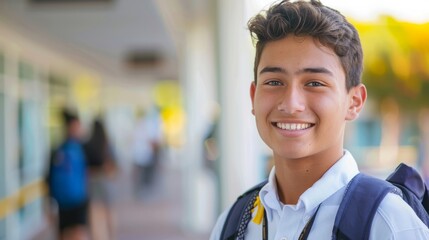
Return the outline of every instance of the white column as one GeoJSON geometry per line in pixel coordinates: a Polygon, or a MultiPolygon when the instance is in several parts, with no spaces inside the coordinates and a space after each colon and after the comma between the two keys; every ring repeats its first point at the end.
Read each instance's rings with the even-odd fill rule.
{"type": "Polygon", "coordinates": [[[246,12],[248,1],[238,0],[233,1],[229,0],[218,0],[218,16],[219,66],[219,94],[222,112],[220,126],[220,146],[221,150],[220,173],[220,179],[222,195],[222,208],[229,206],[243,191],[261,180],[263,169],[261,169],[261,156],[262,156],[259,138],[257,133],[253,116],[251,113],[251,104],[249,92],[250,85],[253,80],[253,48],[250,35],[247,29],[247,20],[246,12]]]}
{"type": "Polygon", "coordinates": [[[243,0],[211,0],[206,2],[206,8],[198,8],[204,10],[187,16],[183,34],[178,42],[180,69],[180,78],[184,91],[186,115],[186,141],[181,160],[181,164],[183,176],[184,207],[183,218],[186,228],[198,231],[210,231],[217,215],[217,201],[222,200],[222,209],[233,202],[239,194],[249,187],[261,180],[262,172],[261,163],[262,149],[253,118],[249,94],[249,89],[253,76],[252,72],[253,60],[253,48],[249,34],[246,29],[245,4],[243,0]],[[211,122],[213,103],[217,100],[220,104],[220,139],[218,139],[221,155],[219,164],[220,184],[220,193],[218,192],[214,179],[203,165],[203,140],[211,122]]]}
{"type": "Polygon", "coordinates": [[[209,14],[199,14],[190,19],[185,30],[183,45],[184,47],[180,53],[181,65],[181,81],[184,88],[184,92],[186,115],[186,141],[181,164],[184,181],[183,185],[184,195],[184,217],[186,228],[199,232],[210,232],[217,214],[216,210],[216,189],[214,173],[204,167],[203,142],[204,138],[207,133],[212,122],[212,114],[215,106],[216,98],[215,38],[214,33],[214,24],[209,14]]]}

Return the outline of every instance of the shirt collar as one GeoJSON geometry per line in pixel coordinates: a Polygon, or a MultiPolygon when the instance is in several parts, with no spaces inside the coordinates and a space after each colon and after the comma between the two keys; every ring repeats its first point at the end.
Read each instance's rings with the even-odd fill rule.
{"type": "MultiPolygon", "coordinates": [[[[346,150],[344,150],[344,155],[317,181],[301,195],[297,204],[293,207],[297,210],[303,208],[305,213],[307,213],[315,208],[321,203],[337,191],[346,186],[351,179],[359,172],[356,162],[352,155],[346,150]]],[[[283,205],[279,199],[275,177],[275,167],[273,167],[269,175],[268,182],[260,191],[259,196],[267,212],[267,217],[271,220],[275,211],[282,212],[283,205]]]]}

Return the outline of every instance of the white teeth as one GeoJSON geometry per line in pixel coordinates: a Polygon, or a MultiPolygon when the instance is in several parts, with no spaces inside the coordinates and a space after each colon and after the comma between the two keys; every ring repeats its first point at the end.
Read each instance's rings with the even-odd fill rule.
{"type": "Polygon", "coordinates": [[[279,122],[275,124],[277,127],[282,129],[285,130],[301,130],[306,129],[312,126],[308,123],[281,123],[279,122]]]}

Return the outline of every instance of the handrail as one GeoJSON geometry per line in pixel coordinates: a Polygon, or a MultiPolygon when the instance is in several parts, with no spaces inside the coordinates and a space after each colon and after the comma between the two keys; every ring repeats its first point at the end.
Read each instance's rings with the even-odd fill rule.
{"type": "Polygon", "coordinates": [[[41,178],[37,180],[32,182],[24,186],[14,193],[0,200],[0,220],[4,219],[9,215],[17,211],[23,207],[37,199],[42,197],[46,195],[47,189],[45,183],[41,178]]]}

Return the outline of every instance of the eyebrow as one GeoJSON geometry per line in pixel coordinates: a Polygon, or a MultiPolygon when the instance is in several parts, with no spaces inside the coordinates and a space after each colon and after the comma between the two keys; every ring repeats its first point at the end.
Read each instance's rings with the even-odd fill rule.
{"type": "Polygon", "coordinates": [[[259,76],[260,75],[264,73],[282,73],[287,74],[287,72],[284,68],[278,67],[265,67],[259,72],[259,76]]]}
{"type": "MultiPolygon", "coordinates": [[[[296,70],[296,74],[311,73],[318,73],[327,74],[333,76],[333,73],[329,70],[323,67],[307,67],[309,68],[304,68],[297,71],[296,70]]],[[[288,74],[288,72],[286,69],[279,67],[265,67],[259,72],[259,76],[260,75],[264,73],[279,73],[288,74]]]]}
{"type": "Polygon", "coordinates": [[[317,67],[313,68],[305,68],[298,71],[297,70],[297,74],[304,73],[318,73],[327,74],[333,76],[333,73],[329,70],[323,67],[317,67]]]}

